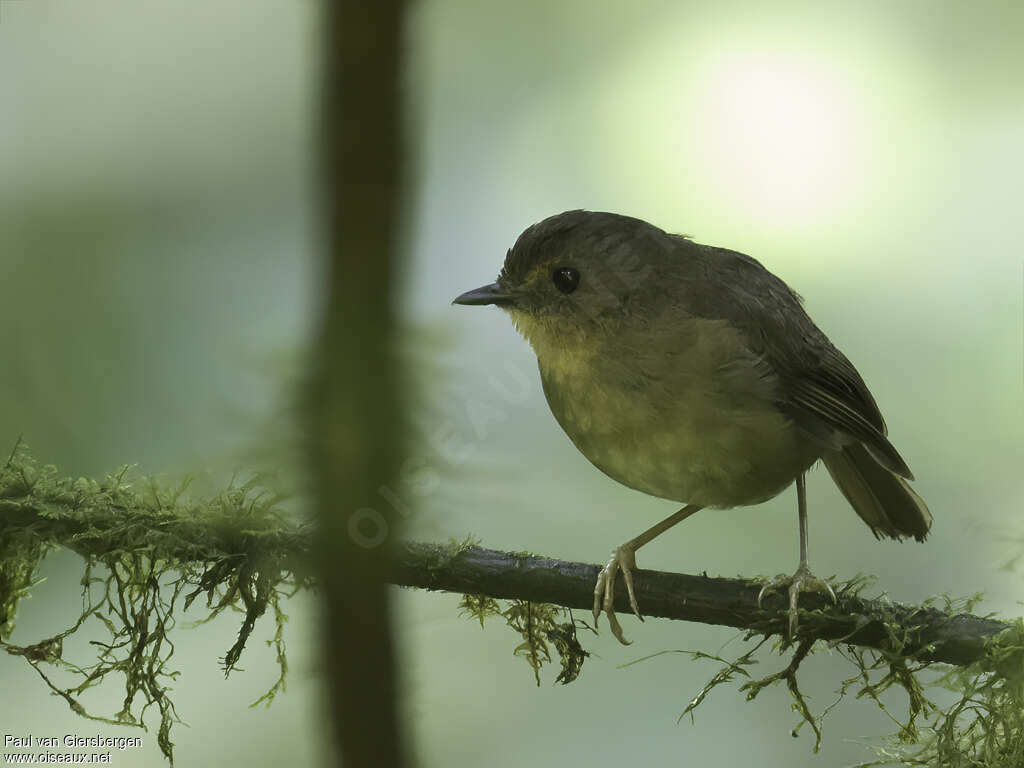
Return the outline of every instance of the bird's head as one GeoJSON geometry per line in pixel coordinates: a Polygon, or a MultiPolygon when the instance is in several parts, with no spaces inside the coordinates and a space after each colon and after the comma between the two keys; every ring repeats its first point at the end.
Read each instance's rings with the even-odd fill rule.
{"type": "Polygon", "coordinates": [[[552,216],[526,229],[509,252],[496,282],[459,295],[453,303],[467,305],[497,305],[509,313],[515,324],[541,358],[557,349],[566,350],[581,342],[606,337],[622,324],[650,322],[650,308],[661,305],[656,295],[664,290],[663,277],[672,260],[670,235],[641,220],[616,214],[575,210],[552,216]]]}

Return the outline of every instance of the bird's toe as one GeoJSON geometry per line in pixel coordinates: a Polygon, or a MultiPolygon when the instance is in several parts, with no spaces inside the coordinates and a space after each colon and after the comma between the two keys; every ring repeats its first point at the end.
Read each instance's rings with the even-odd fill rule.
{"type": "Polygon", "coordinates": [[[635,552],[627,547],[618,547],[613,552],[607,563],[599,573],[595,584],[593,612],[596,630],[601,612],[606,614],[613,635],[625,646],[632,643],[626,639],[614,609],[614,589],[617,572],[621,570],[626,585],[631,607],[638,618],[642,619],[635,596],[632,570],[636,567],[635,552]]]}
{"type": "Polygon", "coordinates": [[[795,637],[798,626],[798,619],[799,611],[798,607],[799,595],[803,592],[823,592],[829,595],[834,604],[837,600],[835,593],[831,585],[826,581],[816,576],[802,565],[792,576],[779,575],[769,580],[760,590],[757,601],[760,609],[762,599],[766,594],[788,584],[788,625],[790,637],[795,637]]]}

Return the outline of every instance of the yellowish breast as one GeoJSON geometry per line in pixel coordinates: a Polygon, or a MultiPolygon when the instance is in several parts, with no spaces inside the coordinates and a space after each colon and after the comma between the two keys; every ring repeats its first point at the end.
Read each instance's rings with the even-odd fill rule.
{"type": "Polygon", "coordinates": [[[579,450],[602,471],[625,485],[656,496],[704,506],[727,507],[759,503],[779,493],[819,457],[816,448],[773,403],[774,377],[729,328],[716,321],[689,319],[686,326],[677,328],[671,345],[652,345],[663,351],[652,355],[643,337],[620,339],[609,345],[586,344],[586,339],[549,336],[537,327],[527,336],[536,351],[545,394],[553,415],[579,450]]]}

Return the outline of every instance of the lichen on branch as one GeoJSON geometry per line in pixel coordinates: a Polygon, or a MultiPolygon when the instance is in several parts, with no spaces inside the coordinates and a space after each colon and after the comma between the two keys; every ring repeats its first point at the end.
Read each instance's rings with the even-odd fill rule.
{"type": "MultiPolygon", "coordinates": [[[[267,691],[254,705],[270,702],[285,685],[284,600],[296,590],[312,585],[313,528],[286,515],[267,478],[257,477],[199,502],[189,498],[187,481],[169,486],[124,468],[100,481],[59,477],[55,467],[37,465],[20,444],[0,470],[0,647],[31,665],[48,687],[81,716],[128,727],[143,727],[150,707],[159,712],[158,743],[169,760],[173,758],[172,727],[178,720],[168,684],[180,674],[172,666],[174,647],[171,637],[179,613],[201,597],[207,621],[229,610],[243,614],[236,642],[222,656],[225,675],[235,669],[258,620],[271,613],[279,673],[267,691]],[[11,643],[18,603],[32,588],[42,557],[60,547],[83,556],[82,611],[60,634],[23,644],[11,643]],[[117,678],[125,691],[121,710],[106,716],[90,712],[80,700],[90,687],[117,678]],[[77,664],[64,656],[64,639],[87,630],[97,657],[77,664]],[[72,678],[71,684],[54,680],[53,668],[72,678]]],[[[873,701],[897,728],[872,765],[1017,768],[1024,764],[1024,623],[971,615],[976,598],[960,601],[938,598],[913,607],[862,595],[868,583],[860,576],[835,586],[839,602],[834,606],[812,594],[801,609],[797,638],[788,638],[784,600],[768,598],[765,611],[757,606],[758,585],[747,580],[636,570],[637,597],[649,615],[738,627],[755,646],[733,661],[699,651],[666,651],[720,664],[720,669],[681,711],[689,716],[718,686],[737,681],[749,701],[769,685],[786,684],[798,719],[794,732],[809,724],[819,746],[822,721],[847,693],[873,701]],[[825,647],[849,660],[853,674],[838,683],[836,701],[816,713],[800,691],[799,674],[803,659],[825,647]],[[757,679],[751,675],[757,652],[771,639],[774,652],[787,659],[778,671],[757,679]],[[881,695],[892,688],[905,692],[906,710],[894,711],[881,695]],[[953,705],[940,708],[929,698],[939,686],[955,694],[953,705]]],[[[442,545],[405,542],[392,548],[386,576],[391,583],[462,594],[461,611],[478,623],[501,620],[520,637],[512,651],[527,662],[537,683],[544,665],[560,661],[559,683],[576,679],[588,655],[576,631],[590,628],[570,610],[591,608],[598,565],[560,561],[531,554],[486,550],[469,540],[442,545]]],[[[629,610],[622,594],[616,609],[629,610]]]]}
{"type": "Polygon", "coordinates": [[[0,471],[0,647],[30,664],[49,687],[79,715],[102,722],[145,728],[145,713],[153,706],[158,712],[157,740],[162,753],[173,763],[172,727],[178,720],[168,684],[180,674],[172,666],[174,647],[170,634],[179,613],[200,597],[206,603],[205,622],[232,608],[244,614],[235,643],[225,652],[221,662],[226,676],[234,671],[257,621],[269,611],[276,627],[272,641],[279,666],[277,678],[257,703],[269,703],[284,686],[287,668],[282,600],[312,580],[301,557],[309,533],[280,511],[280,499],[267,490],[260,477],[196,503],[187,496],[188,481],[169,487],[124,468],[102,480],[61,478],[53,466],[38,466],[19,442],[0,471]],[[10,643],[19,600],[29,592],[42,557],[55,548],[67,548],[83,556],[82,613],[62,633],[24,645],[10,643]],[[87,690],[111,678],[120,678],[124,693],[122,709],[108,717],[91,713],[80,699],[87,690]],[[78,663],[64,657],[64,641],[87,626],[97,658],[78,663]],[[57,682],[44,663],[70,674],[71,684],[57,682]]]}

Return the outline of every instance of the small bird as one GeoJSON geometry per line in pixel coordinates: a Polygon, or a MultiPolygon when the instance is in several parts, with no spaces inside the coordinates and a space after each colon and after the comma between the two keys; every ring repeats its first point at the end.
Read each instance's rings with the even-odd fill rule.
{"type": "Polygon", "coordinates": [[[796,481],[801,559],[795,574],[769,579],[757,597],[788,584],[790,636],[797,630],[797,601],[801,590],[825,591],[835,600],[831,586],[811,573],[808,562],[805,472],[820,458],[842,493],[876,537],[925,539],[933,520],[927,505],[908,485],[913,473],[889,440],[882,415],[860,374],[803,310],[801,297],[752,257],[669,233],[639,219],[612,213],[575,210],[552,216],[526,229],[509,252],[496,282],[457,296],[454,305],[496,305],[505,311],[536,353],[544,395],[556,420],[582,454],[607,475],[628,487],[687,506],[617,548],[599,574],[594,595],[595,628],[602,609],[617,640],[627,643],[613,608],[615,579],[621,570],[633,612],[643,620],[634,593],[635,551],[701,508],[723,509],[758,504],[774,497],[796,481]]]}

